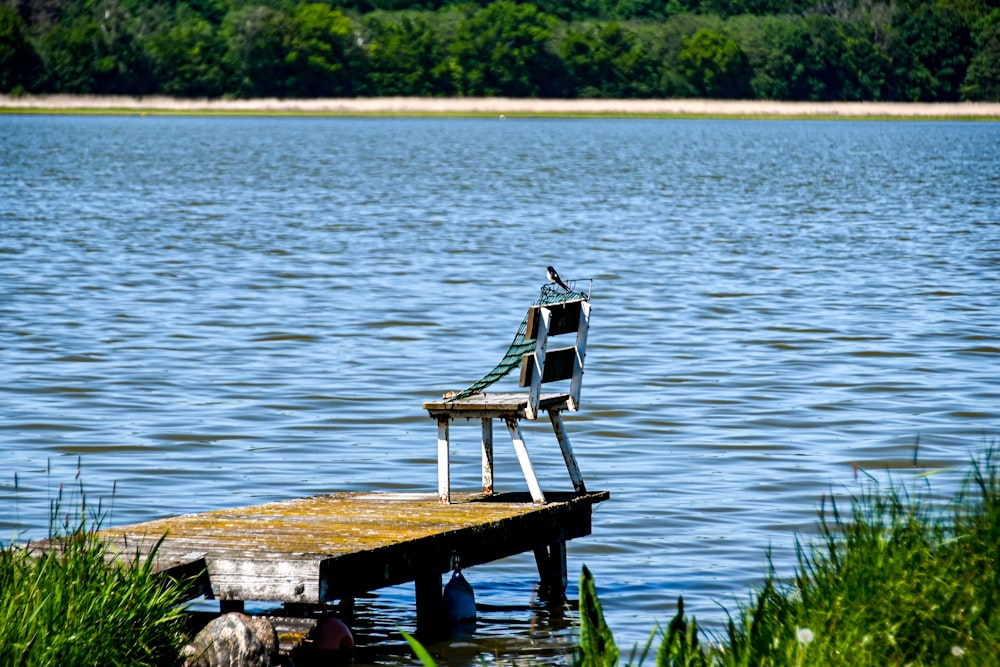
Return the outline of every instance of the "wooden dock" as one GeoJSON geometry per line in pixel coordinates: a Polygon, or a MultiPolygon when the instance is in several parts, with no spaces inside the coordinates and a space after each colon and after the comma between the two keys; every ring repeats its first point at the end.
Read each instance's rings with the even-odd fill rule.
{"type": "Polygon", "coordinates": [[[418,632],[433,633],[441,617],[441,575],[459,563],[463,569],[529,551],[534,552],[543,588],[562,596],[566,583],[565,541],[590,534],[592,506],[611,497],[608,492],[550,492],[544,505],[535,504],[527,493],[456,495],[451,504],[441,504],[436,494],[370,493],[340,493],[167,518],[100,531],[114,556],[124,559],[146,556],[162,537],[154,567],[166,577],[194,579],[190,595],[219,599],[224,610],[241,609],[243,601],[270,601],[303,605],[317,605],[336,600],[344,601],[387,586],[415,581],[418,632]]]}

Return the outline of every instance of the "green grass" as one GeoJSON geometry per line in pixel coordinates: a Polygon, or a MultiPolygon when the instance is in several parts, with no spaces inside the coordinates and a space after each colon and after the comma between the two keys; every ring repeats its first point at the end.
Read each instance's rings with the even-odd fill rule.
{"type": "MultiPolygon", "coordinates": [[[[833,501],[820,507],[818,540],[797,544],[798,565],[791,581],[780,581],[772,565],[761,587],[731,616],[727,634],[700,645],[695,620],[685,618],[681,600],[677,615],[666,631],[656,630],[634,664],[642,664],[657,637],[660,642],[656,665],[782,666],[791,665],[996,665],[1000,657],[1000,482],[996,457],[992,447],[972,467],[955,502],[942,507],[899,485],[884,490],[872,481],[844,513],[833,501]]],[[[590,573],[584,568],[580,589],[581,638],[575,664],[584,666],[616,664],[617,653],[610,630],[605,626],[590,573]]]]}
{"type": "MultiPolygon", "coordinates": [[[[641,665],[652,657],[657,667],[913,666],[1000,665],[1000,477],[993,447],[973,465],[955,501],[942,506],[901,485],[883,489],[872,480],[845,513],[832,501],[819,507],[819,538],[797,545],[798,565],[790,580],[780,580],[772,565],[763,583],[732,615],[725,635],[700,637],[696,620],[685,616],[682,598],[678,600],[677,614],[665,629],[655,627],[646,646],[633,649],[625,665],[641,665]]],[[[585,566],[580,581],[580,631],[573,667],[611,667],[620,663],[620,651],[605,620],[593,577],[585,566]]],[[[423,665],[434,665],[426,653],[422,654],[423,665]]]]}
{"type": "Polygon", "coordinates": [[[100,509],[88,514],[81,487],[77,509],[65,512],[61,496],[51,504],[49,539],[60,548],[41,553],[17,544],[0,545],[0,666],[7,667],[139,667],[181,664],[177,656],[183,644],[184,615],[179,587],[167,585],[155,575],[152,567],[155,550],[146,559],[133,559],[130,564],[105,562],[105,548],[95,534],[101,520],[100,509]]]}
{"type": "Polygon", "coordinates": [[[1000,488],[995,454],[991,448],[971,469],[955,502],[942,507],[901,486],[881,490],[873,481],[854,501],[846,516],[834,502],[820,509],[819,539],[808,545],[798,544],[798,565],[791,583],[781,584],[772,568],[763,585],[730,626],[727,651],[723,655],[727,665],[832,664],[895,665],[996,664],[1000,651],[1000,488]]]}

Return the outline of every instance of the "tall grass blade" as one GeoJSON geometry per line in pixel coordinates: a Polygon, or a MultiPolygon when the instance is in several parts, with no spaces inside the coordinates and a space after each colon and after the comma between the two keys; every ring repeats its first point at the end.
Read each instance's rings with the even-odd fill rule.
{"type": "Polygon", "coordinates": [[[575,667],[614,667],[619,661],[619,651],[615,643],[611,629],[606,624],[601,605],[597,595],[594,579],[588,568],[583,566],[579,585],[580,593],[580,641],[573,663],[575,667]]]}
{"type": "Polygon", "coordinates": [[[436,667],[436,662],[427,650],[418,640],[408,633],[400,629],[400,632],[424,667],[436,667]]]}

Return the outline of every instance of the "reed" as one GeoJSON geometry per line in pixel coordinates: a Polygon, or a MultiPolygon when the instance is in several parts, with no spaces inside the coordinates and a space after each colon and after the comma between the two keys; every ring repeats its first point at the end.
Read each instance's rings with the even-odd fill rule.
{"type": "MultiPolygon", "coordinates": [[[[914,491],[898,485],[884,490],[873,479],[845,514],[833,501],[820,505],[818,538],[809,544],[797,543],[798,566],[791,580],[782,582],[771,565],[762,586],[731,616],[725,636],[700,646],[696,622],[684,616],[682,599],[678,604],[678,614],[665,631],[655,630],[644,650],[626,664],[643,664],[656,638],[661,642],[656,657],[657,666],[717,665],[722,667],[808,665],[995,665],[1000,649],[1000,478],[994,448],[990,448],[972,467],[954,503],[942,508],[914,491]]],[[[618,650],[603,620],[590,572],[584,567],[580,588],[580,643],[574,664],[586,667],[617,664],[618,650]]]]}
{"type": "Polygon", "coordinates": [[[991,447],[981,459],[972,461],[972,469],[954,503],[943,507],[925,498],[916,489],[897,486],[882,490],[873,480],[845,513],[832,501],[820,507],[819,538],[809,545],[797,544],[798,564],[792,581],[781,583],[772,566],[763,585],[730,623],[725,649],[718,652],[725,665],[823,665],[834,664],[893,665],[994,664],[1000,652],[1000,490],[996,458],[991,447]]]}
{"type": "Polygon", "coordinates": [[[0,666],[25,667],[61,665],[115,667],[136,667],[177,665],[185,619],[180,588],[166,584],[152,570],[156,549],[146,558],[123,563],[106,561],[106,549],[95,533],[103,519],[102,510],[88,511],[81,484],[71,509],[64,507],[62,489],[51,505],[49,539],[58,548],[41,551],[14,543],[0,547],[0,666]]]}
{"type": "MultiPolygon", "coordinates": [[[[650,656],[657,641],[656,667],[763,667],[851,665],[995,665],[1000,654],[1000,482],[995,448],[991,447],[973,465],[954,502],[942,508],[912,488],[895,485],[883,490],[874,479],[852,500],[850,510],[843,513],[834,501],[820,504],[818,538],[807,543],[797,542],[798,565],[791,580],[781,581],[771,564],[763,583],[731,616],[725,636],[700,641],[696,620],[685,616],[682,598],[678,600],[677,614],[664,630],[656,626],[644,648],[635,647],[625,665],[642,665],[650,656]]],[[[580,582],[580,636],[573,667],[611,667],[620,663],[620,652],[605,621],[592,574],[584,566],[580,582]]],[[[423,665],[434,665],[425,652],[423,665]]]]}

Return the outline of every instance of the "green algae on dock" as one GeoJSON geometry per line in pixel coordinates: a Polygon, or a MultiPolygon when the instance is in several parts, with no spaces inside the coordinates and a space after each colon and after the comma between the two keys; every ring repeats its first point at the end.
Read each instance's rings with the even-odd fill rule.
{"type": "MultiPolygon", "coordinates": [[[[459,561],[464,568],[534,550],[542,578],[565,578],[565,563],[545,562],[545,553],[564,556],[564,541],[591,534],[591,505],[609,499],[609,492],[573,493],[550,493],[547,505],[536,505],[523,493],[457,496],[452,504],[442,505],[435,494],[367,493],[339,493],[173,517],[100,531],[111,553],[126,559],[147,555],[162,537],[154,567],[166,576],[177,578],[204,571],[195,592],[224,601],[256,600],[311,604],[352,597],[384,587],[413,581],[431,591],[439,578],[459,561]]],[[[418,617],[422,598],[418,589],[418,617]]]]}

